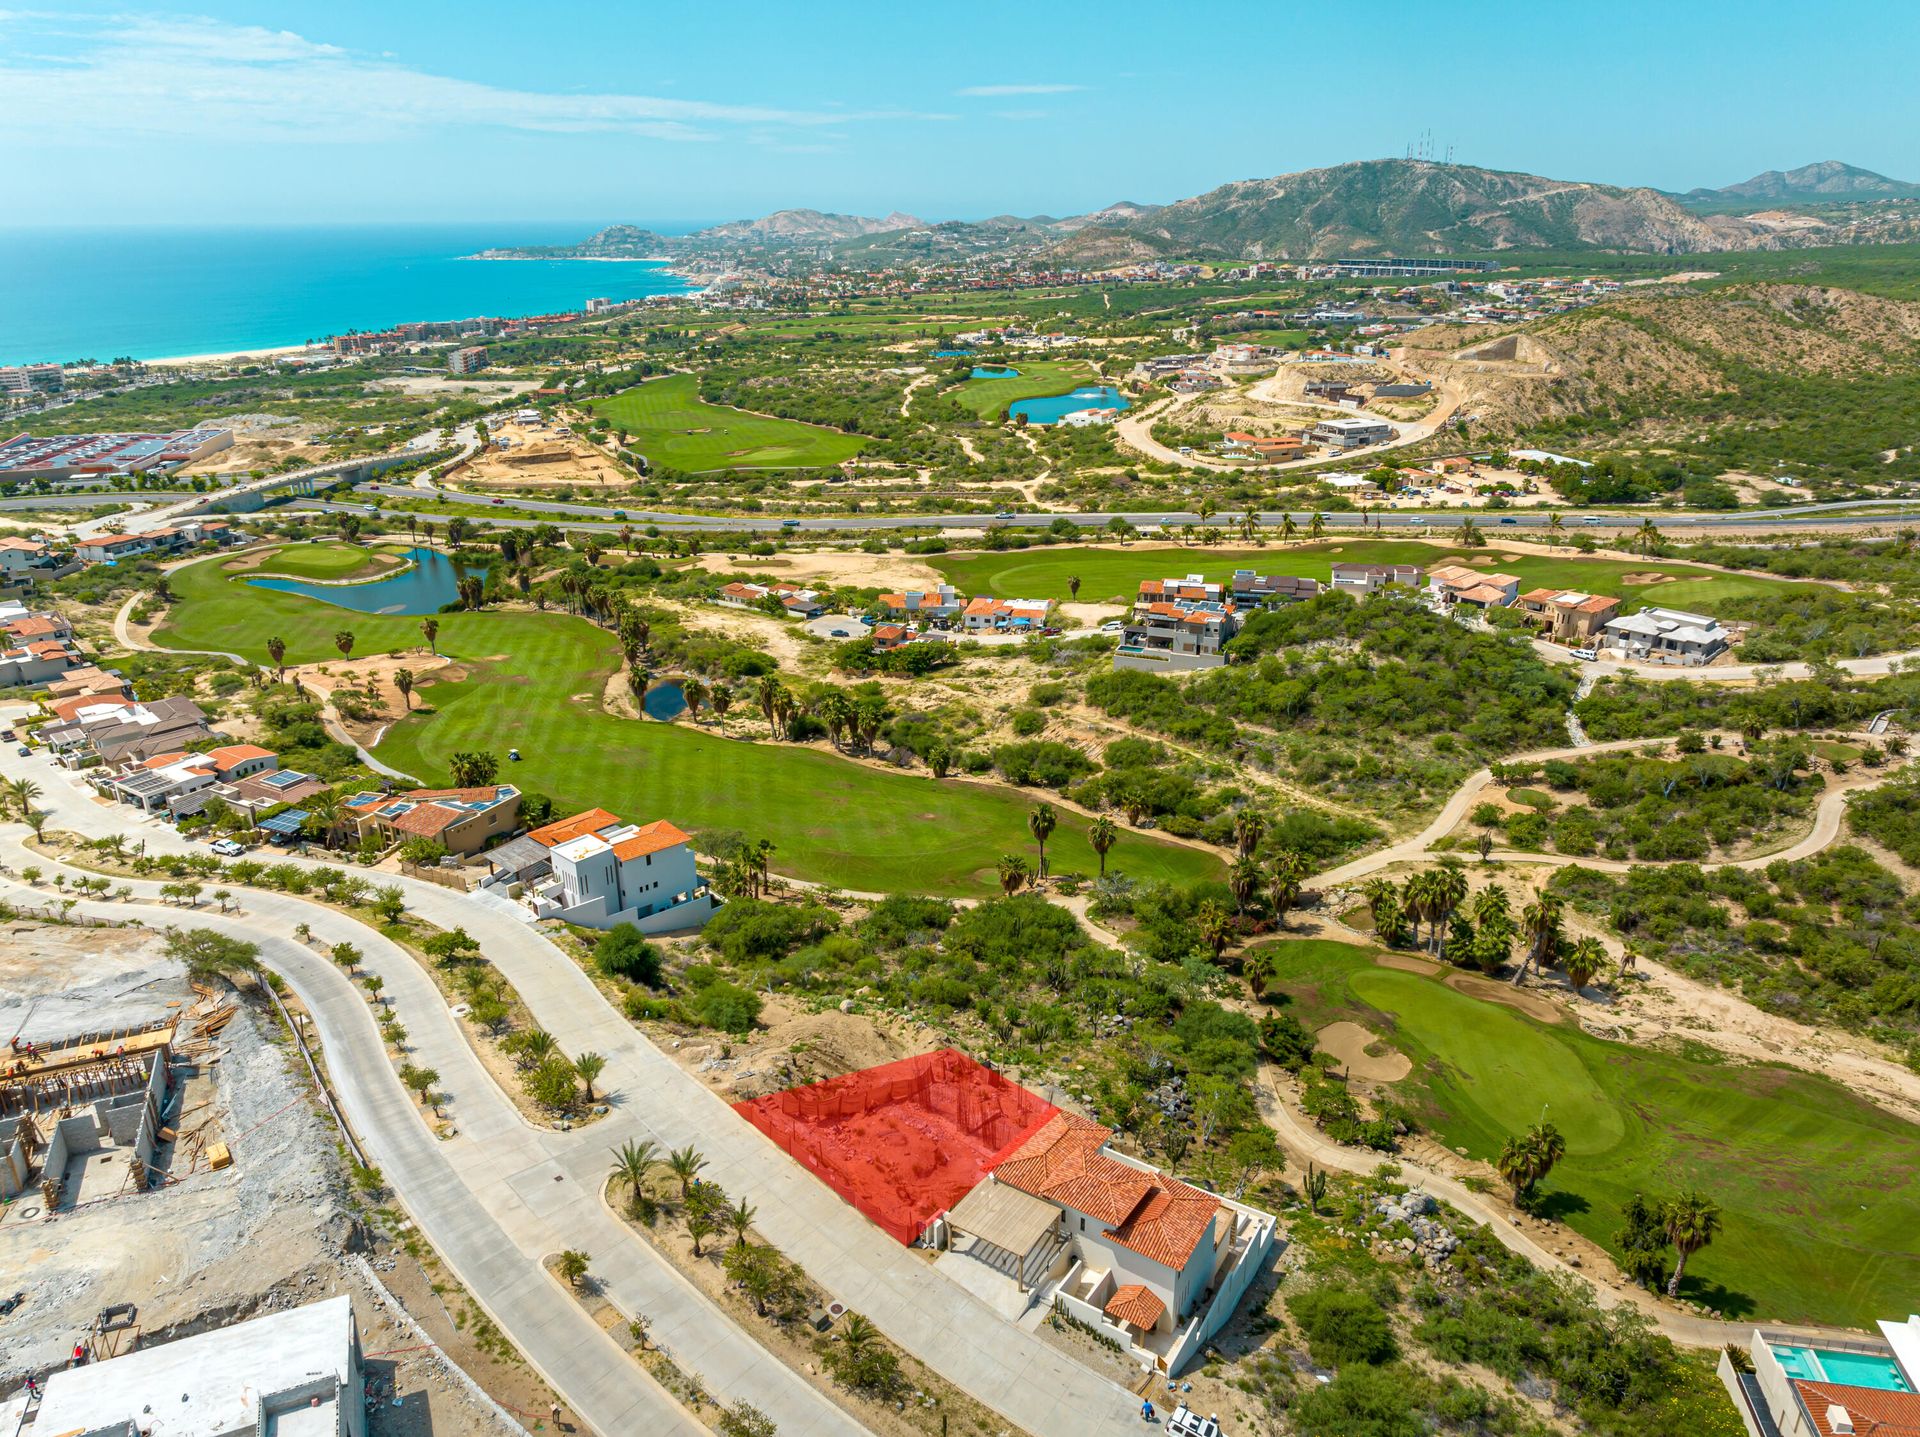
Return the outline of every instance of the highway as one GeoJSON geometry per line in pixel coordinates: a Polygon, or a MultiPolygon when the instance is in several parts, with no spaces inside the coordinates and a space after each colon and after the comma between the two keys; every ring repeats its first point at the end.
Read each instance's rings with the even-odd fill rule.
{"type": "MultiPolygon", "coordinates": [[[[1204,520],[1196,511],[1176,510],[925,514],[916,512],[868,513],[841,516],[703,515],[501,496],[501,500],[443,489],[438,496],[500,512],[466,516],[472,521],[499,527],[528,527],[547,522],[577,528],[631,525],[683,531],[742,532],[926,529],[1045,528],[1064,517],[1082,528],[1100,528],[1117,518],[1139,527],[1178,527],[1190,524],[1230,529],[1241,522],[1242,511],[1221,511],[1204,520]]],[[[1318,512],[1328,529],[1382,528],[1448,534],[1470,515],[1490,542],[1504,529],[1544,530],[1557,513],[1569,538],[1583,531],[1635,528],[1648,517],[1667,533],[1798,525],[1813,521],[1826,526],[1870,526],[1898,520],[1920,521],[1920,499],[1909,501],[1844,501],[1765,510],[1688,515],[1659,512],[1584,515],[1563,510],[1318,512]]],[[[430,495],[422,487],[368,483],[354,486],[373,503],[383,498],[418,500],[430,495]]],[[[1255,521],[1265,528],[1277,527],[1289,516],[1304,530],[1316,510],[1256,511],[1255,521]]],[[[287,507],[326,512],[365,513],[366,503],[298,499],[287,507]]],[[[447,516],[424,514],[424,518],[444,523],[447,516]]]]}

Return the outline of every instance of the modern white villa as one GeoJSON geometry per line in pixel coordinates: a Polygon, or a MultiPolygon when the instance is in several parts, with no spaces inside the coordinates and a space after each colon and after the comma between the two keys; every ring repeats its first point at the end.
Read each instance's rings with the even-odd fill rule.
{"type": "Polygon", "coordinates": [[[526,837],[548,850],[551,874],[526,886],[521,898],[537,918],[556,918],[600,930],[627,922],[650,934],[702,926],[717,907],[697,869],[690,836],[665,819],[637,826],[603,809],[594,809],[532,830],[526,837]]]}
{"type": "Polygon", "coordinates": [[[1278,1228],[1276,1218],[1174,1178],[1108,1147],[1113,1130],[1067,1112],[1059,1112],[1004,1158],[945,1215],[946,1241],[952,1253],[989,1265],[1023,1290],[1051,1293],[1052,1307],[1093,1330],[1152,1370],[1175,1374],[1226,1324],[1272,1249],[1278,1228]]]}
{"type": "Polygon", "coordinates": [[[1906,1437],[1920,1431],[1920,1314],[1902,1321],[1882,1320],[1878,1324],[1884,1340],[1831,1337],[1815,1338],[1756,1330],[1748,1342],[1748,1364],[1736,1364],[1734,1348],[1722,1354],[1718,1372],[1750,1437],[1906,1437]]]}
{"type": "Polygon", "coordinates": [[[1605,623],[1604,632],[1610,645],[1623,651],[1631,659],[1690,665],[1705,664],[1728,648],[1733,638],[1715,617],[1658,607],[1649,607],[1605,623]]]}

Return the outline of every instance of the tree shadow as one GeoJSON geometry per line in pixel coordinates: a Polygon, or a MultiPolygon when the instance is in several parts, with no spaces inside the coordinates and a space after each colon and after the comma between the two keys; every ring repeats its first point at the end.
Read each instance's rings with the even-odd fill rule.
{"type": "Polygon", "coordinates": [[[1589,1200],[1577,1193],[1561,1190],[1553,1190],[1538,1195],[1529,1206],[1528,1211],[1533,1215],[1543,1219],[1565,1223],[1571,1215],[1587,1213],[1592,1208],[1589,1200]]]}
{"type": "Polygon", "coordinates": [[[1717,1281],[1703,1280],[1689,1274],[1681,1282],[1679,1292],[1680,1300],[1694,1302],[1732,1319],[1747,1318],[1757,1311],[1756,1301],[1749,1295],[1726,1287],[1717,1281]]]}

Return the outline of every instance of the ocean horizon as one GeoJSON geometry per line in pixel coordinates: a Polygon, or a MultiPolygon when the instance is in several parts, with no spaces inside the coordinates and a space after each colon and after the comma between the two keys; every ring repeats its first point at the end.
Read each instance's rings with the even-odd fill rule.
{"type": "Polygon", "coordinates": [[[475,261],[469,257],[487,248],[565,244],[584,239],[596,225],[508,223],[246,228],[82,228],[0,230],[0,364],[131,358],[146,360],[297,345],[349,330],[379,330],[401,322],[577,311],[590,296],[621,300],[694,289],[663,263],[574,260],[475,261]]]}

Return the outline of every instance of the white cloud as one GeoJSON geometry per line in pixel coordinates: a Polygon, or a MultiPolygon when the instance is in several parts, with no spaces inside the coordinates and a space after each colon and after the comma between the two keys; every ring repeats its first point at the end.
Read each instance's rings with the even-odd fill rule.
{"type": "Polygon", "coordinates": [[[956,91],[958,96],[974,98],[992,98],[1045,95],[1079,92],[1087,89],[1085,85],[1060,83],[1042,83],[1038,84],[1004,84],[969,86],[956,91]]]}
{"type": "Polygon", "coordinates": [[[861,121],[949,118],[892,111],[807,110],[617,93],[552,93],[499,87],[432,73],[384,56],[361,55],[284,30],[230,24],[203,17],[58,18],[35,12],[3,12],[17,34],[33,33],[36,53],[0,53],[0,123],[17,135],[96,139],[128,134],[254,140],[369,141],[446,126],[487,126],[546,133],[614,132],[675,141],[712,140],[726,127],[744,125],[796,129],[861,121]]]}

